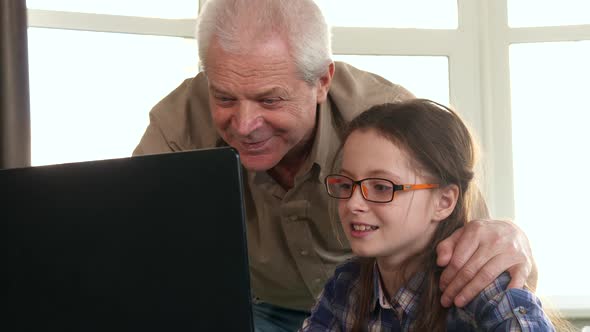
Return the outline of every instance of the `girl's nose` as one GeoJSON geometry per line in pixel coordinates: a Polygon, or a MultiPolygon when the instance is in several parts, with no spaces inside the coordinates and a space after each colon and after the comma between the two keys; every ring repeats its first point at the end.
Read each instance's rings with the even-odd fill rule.
{"type": "Polygon", "coordinates": [[[348,200],[346,204],[348,208],[352,211],[360,212],[365,211],[366,211],[367,207],[367,203],[362,194],[361,191],[366,195],[367,191],[366,187],[360,184],[361,190],[356,190],[357,184],[354,184],[354,186],[352,190],[352,195],[348,200]]]}

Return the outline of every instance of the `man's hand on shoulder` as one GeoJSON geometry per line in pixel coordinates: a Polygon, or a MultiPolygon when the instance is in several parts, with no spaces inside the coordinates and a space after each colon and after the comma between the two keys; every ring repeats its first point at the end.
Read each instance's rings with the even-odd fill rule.
{"type": "Polygon", "coordinates": [[[522,230],[510,221],[494,220],[474,220],[456,231],[448,238],[439,243],[437,247],[437,265],[445,267],[440,279],[440,286],[443,291],[441,302],[443,306],[448,307],[454,304],[459,307],[466,305],[503,272],[507,270],[512,278],[508,288],[522,288],[528,280],[528,286],[534,290],[536,283],[536,269],[528,239],[522,230]]]}

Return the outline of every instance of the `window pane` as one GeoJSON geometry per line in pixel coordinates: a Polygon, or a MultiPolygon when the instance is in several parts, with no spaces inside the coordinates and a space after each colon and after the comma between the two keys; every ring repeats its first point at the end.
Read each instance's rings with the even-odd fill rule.
{"type": "Polygon", "coordinates": [[[29,63],[30,69],[32,164],[37,165],[130,156],[141,137],[148,123],[148,112],[153,106],[186,78],[194,75],[197,71],[198,61],[195,41],[191,39],[168,37],[29,28],[29,63]]]}
{"type": "Polygon", "coordinates": [[[168,0],[164,1],[160,0],[27,0],[27,7],[31,9],[37,9],[88,13],[133,16],[161,18],[172,18],[176,19],[191,18],[196,18],[198,11],[198,0],[168,0]]]}
{"type": "Polygon", "coordinates": [[[316,0],[331,26],[356,27],[380,27],[413,28],[456,29],[458,24],[457,13],[457,0],[451,0],[366,0],[362,1],[354,0],[316,0]]]}
{"type": "Polygon", "coordinates": [[[448,58],[443,56],[377,56],[355,55],[335,55],[333,60],[346,62],[360,69],[375,73],[392,82],[403,86],[419,98],[427,98],[448,105],[449,103],[449,87],[448,58]]]}
{"type": "Polygon", "coordinates": [[[512,110],[512,125],[516,221],[521,225],[530,239],[539,269],[539,294],[544,295],[559,295],[590,296],[590,267],[586,256],[589,251],[590,215],[587,211],[590,183],[590,156],[587,152],[590,141],[590,105],[588,101],[588,88],[590,84],[590,41],[580,42],[546,43],[512,45],[510,49],[512,110]]]}
{"type": "Polygon", "coordinates": [[[508,0],[508,20],[511,27],[557,26],[567,25],[590,24],[590,1],[586,0],[508,0]]]}

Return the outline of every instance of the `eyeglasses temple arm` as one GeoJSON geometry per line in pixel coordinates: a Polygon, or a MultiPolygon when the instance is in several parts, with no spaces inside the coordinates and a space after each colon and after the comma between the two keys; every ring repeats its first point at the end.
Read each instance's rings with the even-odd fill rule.
{"type": "Polygon", "coordinates": [[[395,190],[409,191],[412,190],[429,189],[438,188],[440,184],[415,184],[409,185],[411,184],[408,184],[404,185],[397,185],[395,186],[395,190]]]}

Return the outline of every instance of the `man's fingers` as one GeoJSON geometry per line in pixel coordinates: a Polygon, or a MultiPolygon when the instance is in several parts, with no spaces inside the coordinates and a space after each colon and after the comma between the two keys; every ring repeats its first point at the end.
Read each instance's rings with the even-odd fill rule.
{"type": "MultiPolygon", "coordinates": [[[[448,286],[444,290],[441,299],[441,303],[444,306],[449,306],[454,303],[456,298],[470,282],[471,283],[485,265],[488,261],[489,254],[483,252],[485,249],[479,248],[469,259],[462,267],[457,267],[457,271],[453,278],[448,281],[446,281],[448,286]]],[[[441,279],[442,281],[442,274],[441,279]]]]}
{"type": "Polygon", "coordinates": [[[437,253],[437,265],[443,267],[448,265],[450,261],[454,251],[456,245],[463,232],[463,228],[459,228],[450,236],[438,244],[436,249],[437,253]]]}
{"type": "Polygon", "coordinates": [[[490,284],[503,272],[507,262],[505,260],[507,257],[499,255],[489,261],[479,269],[473,278],[467,283],[463,287],[454,298],[454,304],[458,307],[463,307],[471,301],[484,289],[490,284]]]}
{"type": "Polygon", "coordinates": [[[508,283],[508,288],[524,288],[524,286],[526,282],[527,276],[529,273],[527,271],[528,269],[523,264],[519,264],[519,265],[513,267],[508,270],[509,273],[511,277],[511,280],[509,284],[508,283]]]}
{"type": "MultiPolygon", "coordinates": [[[[465,232],[465,227],[461,229],[460,237],[457,240],[451,259],[441,275],[440,280],[440,287],[446,294],[446,289],[455,279],[457,274],[471,258],[478,249],[478,242],[469,240],[475,236],[469,232],[465,232]]],[[[456,233],[452,235],[455,236],[456,233]]]]}
{"type": "Polygon", "coordinates": [[[470,222],[462,228],[460,233],[454,233],[446,244],[442,242],[437,249],[437,254],[445,256],[437,258],[437,263],[448,263],[440,276],[440,286],[444,293],[441,297],[441,304],[446,307],[454,304],[459,307],[466,305],[499,276],[503,271],[508,271],[512,277],[509,287],[522,287],[532,270],[532,264],[527,255],[530,251],[525,237],[523,242],[521,232],[510,223],[498,221],[476,221],[470,222]],[[446,257],[449,253],[453,255],[450,260],[446,257]]]}

